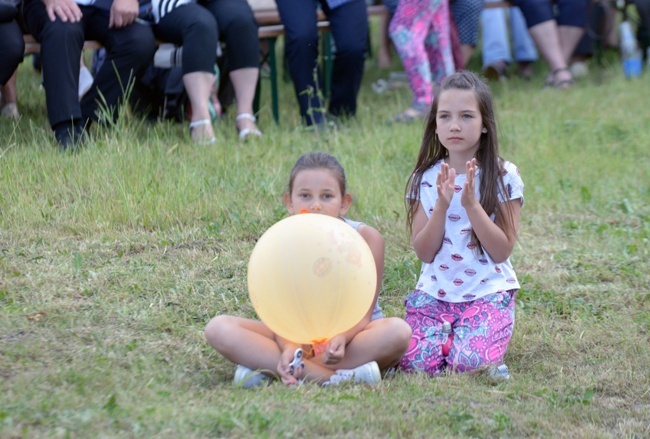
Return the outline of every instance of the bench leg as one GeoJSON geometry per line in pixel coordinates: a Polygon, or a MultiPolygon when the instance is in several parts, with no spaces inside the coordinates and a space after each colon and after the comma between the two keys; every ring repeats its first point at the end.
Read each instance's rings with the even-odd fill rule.
{"type": "Polygon", "coordinates": [[[269,41],[269,54],[270,74],[271,88],[272,110],[274,121],[279,125],[279,110],[278,95],[277,72],[277,61],[275,52],[275,48],[276,38],[270,38],[269,41]]]}
{"type": "Polygon", "coordinates": [[[329,31],[325,31],[322,35],[322,57],[323,63],[322,70],[324,75],[323,88],[323,95],[325,99],[329,99],[330,95],[333,67],[333,56],[332,51],[331,36],[329,31]]]}

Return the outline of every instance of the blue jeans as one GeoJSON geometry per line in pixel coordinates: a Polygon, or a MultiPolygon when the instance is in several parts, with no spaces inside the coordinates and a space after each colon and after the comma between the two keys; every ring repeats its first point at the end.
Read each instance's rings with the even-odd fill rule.
{"type": "MultiPolygon", "coordinates": [[[[482,38],[482,49],[483,67],[498,61],[512,62],[511,47],[506,21],[507,12],[509,12],[510,29],[512,36],[512,41],[514,56],[514,60],[519,62],[528,61],[535,61],[539,58],[535,45],[528,32],[525,20],[518,6],[510,8],[492,8],[484,9],[481,14],[482,38]]],[[[489,2],[495,0],[486,0],[489,2]]]]}

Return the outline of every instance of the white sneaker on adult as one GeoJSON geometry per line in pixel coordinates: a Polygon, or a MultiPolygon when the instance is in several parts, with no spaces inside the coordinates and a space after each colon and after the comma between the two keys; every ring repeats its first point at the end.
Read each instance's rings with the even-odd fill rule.
{"type": "Polygon", "coordinates": [[[337,385],[343,382],[350,381],[357,383],[363,383],[373,385],[381,382],[381,376],[378,364],[374,361],[364,364],[353,369],[338,369],[324,385],[329,386],[337,385]]]}
{"type": "Polygon", "coordinates": [[[262,386],[266,382],[270,381],[271,378],[259,371],[254,371],[242,365],[237,365],[233,381],[233,384],[240,386],[247,389],[262,386]]]}

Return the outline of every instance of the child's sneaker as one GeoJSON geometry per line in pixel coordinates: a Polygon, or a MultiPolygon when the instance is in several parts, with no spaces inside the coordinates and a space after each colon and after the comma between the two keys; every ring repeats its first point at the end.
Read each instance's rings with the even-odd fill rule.
{"type": "Polygon", "coordinates": [[[266,382],[270,381],[271,378],[259,371],[254,371],[242,365],[237,365],[234,377],[233,384],[240,386],[247,389],[262,386],[266,382]]]}
{"type": "Polygon", "coordinates": [[[337,385],[343,382],[352,380],[356,383],[365,383],[371,385],[378,384],[381,380],[380,371],[378,365],[375,361],[371,361],[371,362],[364,364],[353,369],[340,369],[336,371],[324,385],[327,386],[337,385]]]}

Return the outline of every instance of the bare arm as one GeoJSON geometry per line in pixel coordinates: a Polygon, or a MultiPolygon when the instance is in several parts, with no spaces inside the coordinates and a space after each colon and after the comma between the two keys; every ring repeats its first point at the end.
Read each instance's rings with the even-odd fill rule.
{"type": "Polygon", "coordinates": [[[500,205],[494,223],[490,218],[480,204],[479,200],[476,198],[474,184],[475,180],[474,176],[477,168],[475,158],[471,162],[467,162],[467,178],[461,200],[462,205],[466,210],[473,229],[481,243],[483,247],[494,261],[498,263],[503,262],[508,259],[511,254],[515,244],[521,209],[521,203],[520,199],[510,200],[500,205]],[[513,224],[515,228],[515,233],[510,235],[505,233],[504,228],[504,223],[508,210],[509,204],[513,217],[513,224]]]}
{"type": "Polygon", "coordinates": [[[373,255],[377,274],[377,282],[373,301],[362,320],[352,328],[345,332],[337,335],[330,340],[326,349],[323,355],[323,362],[326,364],[335,364],[339,362],[343,359],[345,352],[345,346],[360,332],[367,326],[371,319],[372,313],[379,296],[382,283],[384,267],[385,244],[382,236],[375,228],[365,225],[359,227],[359,232],[368,245],[373,255]]]}
{"type": "Polygon", "coordinates": [[[413,245],[416,254],[421,261],[428,263],[432,262],[442,243],[445,230],[446,214],[452,199],[454,192],[454,183],[456,174],[454,169],[443,163],[440,171],[437,177],[436,183],[438,195],[438,199],[428,219],[420,202],[414,216],[412,237],[413,245]]]}

